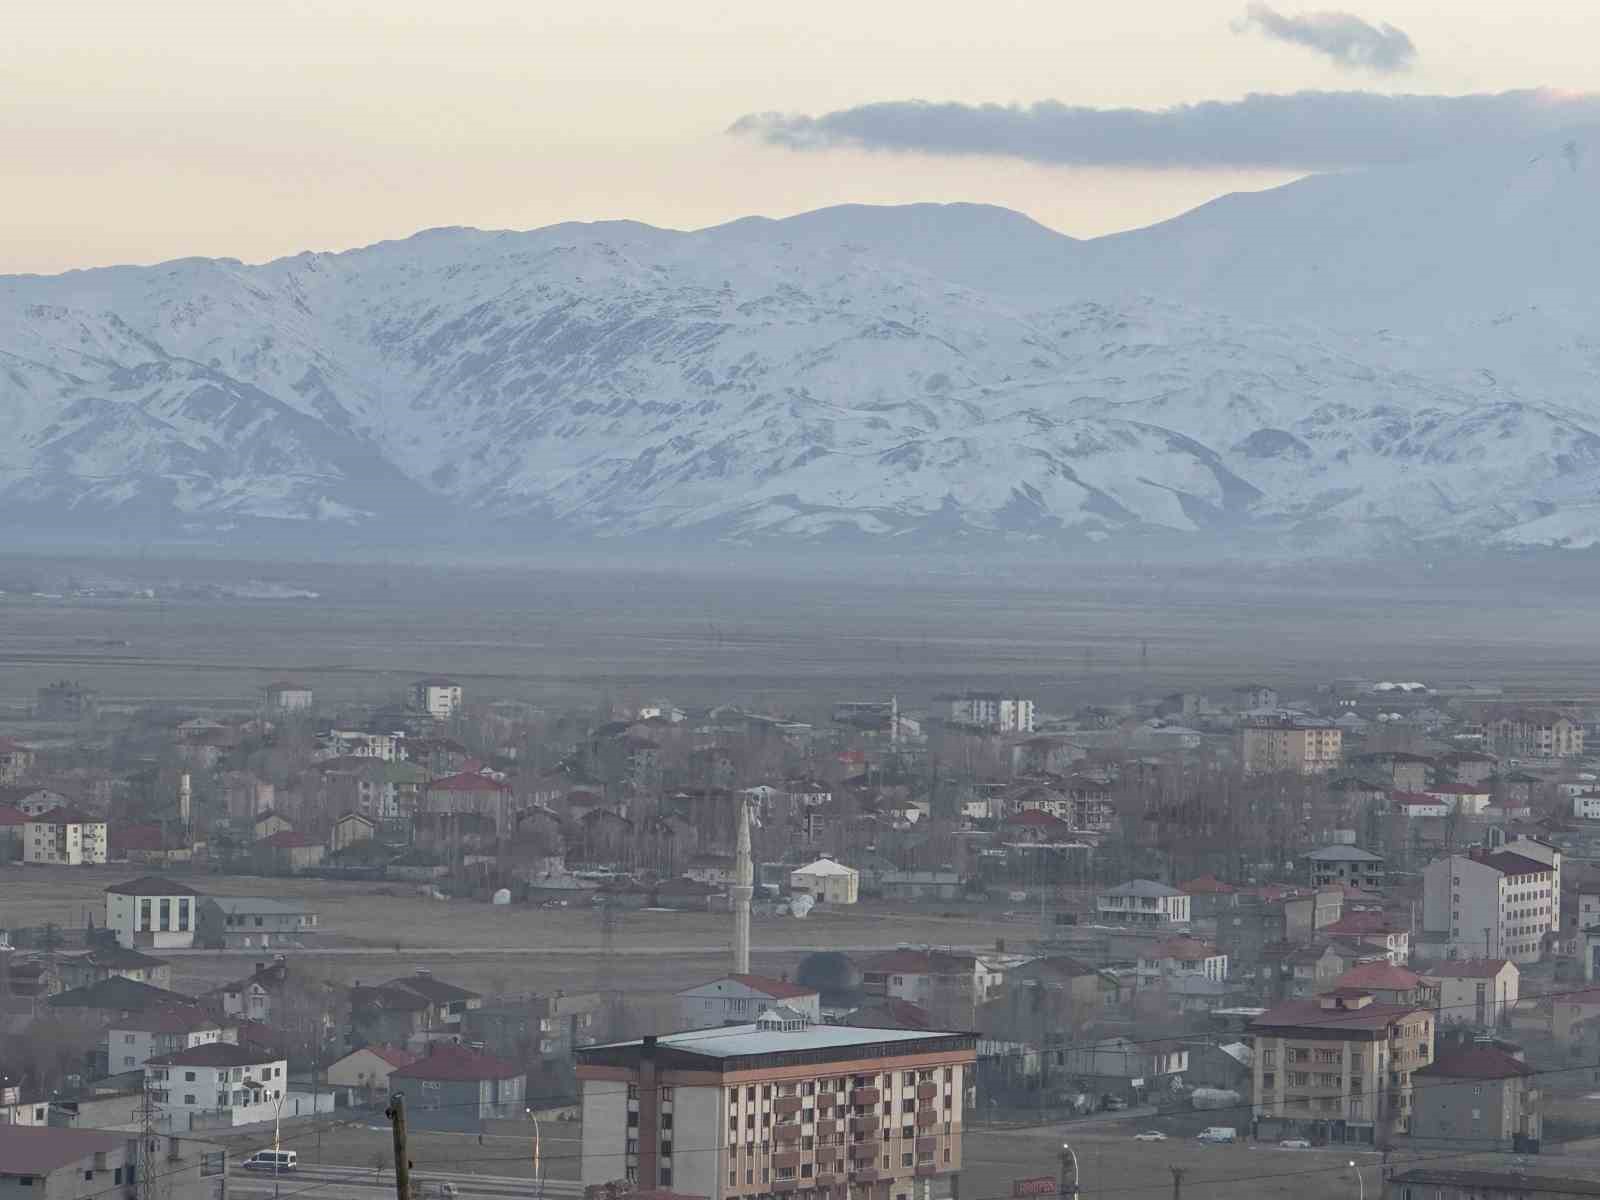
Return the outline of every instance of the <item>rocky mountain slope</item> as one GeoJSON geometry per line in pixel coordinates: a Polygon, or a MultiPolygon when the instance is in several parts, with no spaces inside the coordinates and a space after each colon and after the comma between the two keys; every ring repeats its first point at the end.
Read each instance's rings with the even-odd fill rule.
{"type": "Polygon", "coordinates": [[[1215,537],[1240,544],[1356,551],[1419,541],[1591,544],[1600,534],[1600,136],[1582,131],[1544,143],[1418,166],[1311,179],[1266,193],[1228,197],[1154,228],[1087,242],[1062,237],[1012,212],[979,206],[849,207],[680,234],[630,223],[558,226],[521,234],[444,229],[341,254],[306,254],[260,266],[211,259],[0,280],[0,504],[31,527],[196,535],[248,528],[329,531],[501,530],[528,543],[556,538],[1049,541],[1215,537]]]}

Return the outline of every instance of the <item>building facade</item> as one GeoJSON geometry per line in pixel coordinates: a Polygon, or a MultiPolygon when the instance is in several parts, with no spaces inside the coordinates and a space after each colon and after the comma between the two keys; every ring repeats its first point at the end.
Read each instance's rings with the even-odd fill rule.
{"type": "Polygon", "coordinates": [[[108,855],[107,824],[104,819],[65,806],[30,818],[25,827],[23,850],[24,862],[45,865],[87,865],[106,864],[108,855]]]}
{"type": "MultiPolygon", "coordinates": [[[[1504,957],[1518,963],[1539,962],[1548,936],[1559,933],[1559,854],[1554,854],[1554,862],[1540,861],[1509,850],[1479,851],[1439,859],[1424,868],[1423,927],[1427,933],[1445,944],[1447,958],[1504,957]]],[[[1525,842],[1511,843],[1524,848],[1525,842]]]]}
{"type": "Polygon", "coordinates": [[[1136,925],[1167,926],[1187,925],[1191,919],[1191,897],[1177,889],[1151,880],[1134,880],[1103,892],[1096,898],[1096,909],[1101,921],[1136,925]]]}
{"type": "Polygon", "coordinates": [[[1538,1153],[1542,1139],[1538,1074],[1515,1053],[1488,1039],[1441,1049],[1434,1062],[1414,1072],[1417,1082],[1410,1133],[1413,1145],[1462,1153],[1481,1151],[1512,1153],[1538,1153]]]}
{"type": "Polygon", "coordinates": [[[1000,733],[1033,733],[1035,718],[1034,701],[1018,697],[1010,697],[997,693],[975,693],[949,698],[949,718],[952,723],[976,726],[1000,733]]]}
{"type": "Polygon", "coordinates": [[[1241,731],[1241,756],[1246,774],[1290,772],[1306,775],[1326,773],[1337,768],[1342,760],[1342,730],[1331,724],[1317,724],[1289,719],[1265,719],[1246,722],[1241,731]]]}
{"type": "Polygon", "coordinates": [[[1572,757],[1581,757],[1584,753],[1584,730],[1580,720],[1555,710],[1525,709],[1501,713],[1486,723],[1485,730],[1490,750],[1500,757],[1546,759],[1572,757]]]}
{"type": "Polygon", "coordinates": [[[227,1127],[270,1121],[279,1113],[287,1086],[287,1060],[267,1052],[220,1041],[194,1047],[148,1060],[144,1067],[145,1087],[170,1121],[171,1131],[179,1133],[196,1128],[227,1127]]]}
{"type": "Polygon", "coordinates": [[[1346,885],[1368,890],[1377,890],[1383,886],[1385,858],[1355,845],[1330,845],[1312,851],[1305,856],[1311,886],[1319,888],[1346,885]]]}
{"type": "Polygon", "coordinates": [[[17,1200],[95,1200],[138,1193],[142,1170],[159,1177],[160,1195],[166,1200],[223,1200],[228,1159],[224,1147],[214,1143],[160,1133],[151,1136],[146,1146],[131,1132],[0,1123],[0,1197],[17,1200]]]}
{"type": "Polygon", "coordinates": [[[157,877],[145,877],[106,888],[106,927],[114,932],[119,945],[131,949],[173,949],[190,948],[194,945],[197,919],[198,893],[182,883],[157,877]]]}
{"type": "Polygon", "coordinates": [[[749,974],[733,974],[677,993],[677,1028],[684,1030],[750,1023],[765,1009],[780,1004],[806,1013],[813,1022],[820,1022],[820,994],[817,990],[780,980],[749,974]]]}
{"type": "Polygon", "coordinates": [[[818,903],[841,904],[856,904],[859,897],[859,871],[828,858],[823,858],[790,873],[790,891],[811,895],[818,903]]]}
{"type": "Polygon", "coordinates": [[[1438,987],[1437,1003],[1441,1026],[1462,1024],[1490,1030],[1507,1018],[1520,999],[1520,971],[1516,964],[1506,959],[1480,959],[1448,960],[1426,968],[1426,977],[1438,987]]]}
{"type": "Polygon", "coordinates": [[[580,1050],[578,1065],[583,1115],[582,1182],[588,1186],[623,1179],[711,1200],[792,1195],[797,1200],[909,1200],[931,1186],[948,1195],[948,1178],[961,1170],[963,1115],[975,1059],[974,1034],[829,1026],[769,1018],[751,1025],[683,1033],[580,1050]]]}
{"type": "Polygon", "coordinates": [[[463,703],[463,689],[456,681],[440,678],[430,678],[417,681],[411,686],[410,695],[411,708],[440,720],[448,720],[459,712],[463,703]]]}
{"type": "Polygon", "coordinates": [[[481,1131],[483,1121],[522,1119],[526,1105],[526,1073],[521,1067],[500,1058],[451,1043],[429,1043],[428,1052],[412,1062],[389,1072],[390,1085],[407,1093],[407,1119],[417,1128],[453,1131],[481,1131]]]}

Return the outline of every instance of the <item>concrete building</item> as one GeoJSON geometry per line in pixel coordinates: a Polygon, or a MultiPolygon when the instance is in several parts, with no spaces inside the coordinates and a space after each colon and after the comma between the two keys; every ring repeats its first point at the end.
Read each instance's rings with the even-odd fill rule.
{"type": "Polygon", "coordinates": [[[425,1028],[433,1030],[459,1030],[465,1014],[470,1010],[483,1007],[482,994],[437,979],[429,970],[419,969],[411,975],[387,981],[382,987],[412,994],[423,1000],[428,1007],[425,1017],[425,1028]]]}
{"type": "Polygon", "coordinates": [[[1165,940],[1139,952],[1136,970],[1142,986],[1187,977],[1199,977],[1221,982],[1228,978],[1228,957],[1215,946],[1189,937],[1178,937],[1165,940]]]}
{"type": "Polygon", "coordinates": [[[1427,1008],[1377,1004],[1370,993],[1342,989],[1310,1000],[1290,1001],[1271,1008],[1249,1025],[1255,1048],[1253,1095],[1257,1137],[1271,1139],[1299,1136],[1340,1143],[1375,1144],[1381,1134],[1405,1132],[1411,1112],[1412,1072],[1433,1060],[1434,1016],[1427,1008]]]}
{"type": "Polygon", "coordinates": [[[223,985],[210,995],[221,1003],[224,1015],[239,1020],[245,1019],[272,1025],[275,1007],[282,1014],[282,999],[291,979],[287,961],[280,955],[273,962],[256,962],[250,975],[223,985]]]}
{"type": "Polygon", "coordinates": [[[148,1060],[144,1067],[145,1085],[176,1133],[198,1128],[221,1128],[270,1121],[278,1114],[287,1089],[287,1061],[268,1052],[219,1041],[194,1047],[148,1060]]]}
{"type": "Polygon", "coordinates": [[[332,850],[336,854],[360,842],[372,840],[376,832],[376,824],[373,819],[358,812],[346,812],[334,822],[332,838],[332,850]]]}
{"type": "Polygon", "coordinates": [[[1384,857],[1354,845],[1330,845],[1313,850],[1304,856],[1311,886],[1319,888],[1342,885],[1348,885],[1370,890],[1378,890],[1384,885],[1384,857]]]}
{"type": "Polygon", "coordinates": [[[140,1070],[152,1059],[211,1043],[236,1040],[234,1029],[197,1006],[149,1010],[120,1017],[113,1021],[106,1031],[105,1052],[105,1073],[111,1075],[140,1070]]]}
{"type": "Polygon", "coordinates": [[[119,945],[131,949],[175,949],[192,948],[195,940],[199,894],[182,883],[158,877],[144,877],[106,888],[106,927],[114,932],[119,945]]]}
{"type": "Polygon", "coordinates": [[[1530,1174],[1520,1170],[1501,1171],[1437,1166],[1426,1166],[1394,1173],[1384,1180],[1383,1200],[1589,1200],[1600,1195],[1600,1182],[1588,1177],[1564,1176],[1547,1173],[1530,1174]]]}
{"type": "Polygon", "coordinates": [[[1032,700],[989,692],[970,692],[960,696],[946,697],[949,719],[952,723],[974,726],[1002,733],[1032,733],[1034,729],[1034,704],[1032,700]]]}
{"type": "Polygon", "coordinates": [[[1571,801],[1572,807],[1572,814],[1575,819],[1590,821],[1600,820],[1600,792],[1589,791],[1573,796],[1571,801]]]}
{"type": "Polygon", "coordinates": [[[906,1001],[946,1015],[951,1011],[965,1013],[993,998],[1005,984],[1005,970],[976,954],[924,948],[903,948],[866,959],[862,964],[862,987],[866,996],[906,1001]]]}
{"type": "Polygon", "coordinates": [[[319,913],[302,901],[283,900],[260,897],[209,897],[199,901],[197,938],[201,947],[214,949],[267,948],[275,946],[299,946],[319,930],[319,913]]]}
{"type": "Polygon", "coordinates": [[[57,964],[63,986],[69,989],[89,986],[113,977],[117,977],[165,989],[171,986],[171,968],[168,961],[118,946],[97,948],[83,953],[57,956],[57,964]]]}
{"type": "Polygon", "coordinates": [[[1268,718],[1248,721],[1241,729],[1241,757],[1246,774],[1289,772],[1306,775],[1325,773],[1338,767],[1342,757],[1342,731],[1337,726],[1286,718],[1268,718]]]}
{"type": "Polygon", "coordinates": [[[1447,960],[1431,964],[1424,971],[1427,978],[1438,987],[1437,1005],[1440,1025],[1465,1024],[1489,1030],[1510,1014],[1520,999],[1520,971],[1516,964],[1506,959],[1480,959],[1447,960]]]}
{"type": "Polygon", "coordinates": [[[485,1120],[522,1119],[526,1105],[526,1073],[522,1067],[502,1059],[453,1043],[430,1042],[427,1052],[410,1063],[390,1071],[391,1086],[408,1094],[407,1119],[416,1128],[453,1131],[481,1131],[485,1120]]]}
{"type": "Polygon", "coordinates": [[[411,1064],[418,1056],[406,1050],[391,1046],[373,1045],[354,1050],[327,1067],[326,1080],[329,1086],[346,1088],[368,1103],[391,1092],[390,1076],[394,1070],[411,1064]]]}
{"type": "Polygon", "coordinates": [[[107,823],[103,818],[69,807],[62,807],[34,817],[30,817],[24,830],[23,857],[24,862],[45,865],[98,865],[107,863],[108,853],[107,823]]]}
{"type": "Polygon", "coordinates": [[[914,1193],[948,1195],[948,1178],[961,1170],[963,1117],[975,1061],[975,1034],[816,1025],[770,1014],[752,1025],[680,1033],[580,1050],[578,1072],[582,1098],[582,1183],[590,1186],[621,1179],[715,1200],[792,1194],[799,1200],[849,1195],[863,1200],[898,1200],[914,1193]]]}
{"type": "Polygon", "coordinates": [[[1533,708],[1499,712],[1484,725],[1489,750],[1502,757],[1525,759],[1544,759],[1580,757],[1584,754],[1584,728],[1576,717],[1555,710],[1533,708]]]}
{"type": "Polygon", "coordinates": [[[1410,1129],[1411,1143],[1419,1149],[1441,1149],[1456,1153],[1483,1151],[1510,1153],[1538,1153],[1542,1139],[1537,1072],[1517,1055],[1486,1038],[1480,1042],[1442,1046],[1434,1061],[1414,1072],[1417,1082],[1410,1129]]]}
{"type": "Polygon", "coordinates": [[[32,748],[9,738],[0,737],[0,785],[17,785],[33,767],[36,755],[32,748]]]}
{"type": "Polygon", "coordinates": [[[819,903],[842,904],[856,904],[859,897],[859,871],[825,857],[790,873],[790,887],[793,892],[809,894],[819,903]]]}
{"type": "Polygon", "coordinates": [[[603,992],[555,992],[466,1010],[462,1017],[461,1038],[470,1044],[481,1045],[488,1053],[515,1061],[539,1061],[545,1065],[571,1066],[576,1048],[594,1043],[604,1027],[609,1000],[603,992]]]}
{"type": "Polygon", "coordinates": [[[817,990],[781,980],[746,973],[729,975],[676,993],[678,1029],[692,1029],[747,1024],[755,1019],[764,1009],[782,1005],[806,1013],[813,1023],[820,1022],[820,994],[817,990]]]}
{"type": "Polygon", "coordinates": [[[1101,922],[1139,925],[1166,926],[1187,925],[1191,919],[1191,899],[1187,894],[1167,885],[1148,880],[1134,880],[1110,889],[1096,897],[1096,909],[1101,922]]]}
{"type": "Polygon", "coordinates": [[[314,706],[314,691],[309,685],[291,681],[279,681],[268,685],[264,690],[266,708],[274,712],[284,714],[308,713],[314,706]]]}
{"type": "Polygon", "coordinates": [[[1446,958],[1503,957],[1518,963],[1539,962],[1547,936],[1559,933],[1560,854],[1539,843],[1518,841],[1499,851],[1476,850],[1436,860],[1424,869],[1423,927],[1431,941],[1442,944],[1446,958]],[[1512,846],[1542,854],[1546,862],[1512,851],[1512,846]]]}
{"type": "Polygon", "coordinates": [[[135,1194],[141,1167],[160,1176],[160,1193],[164,1200],[218,1200],[225,1194],[226,1152],[222,1145],[160,1133],[151,1137],[141,1156],[140,1140],[131,1130],[82,1129],[0,1123],[0,1197],[34,1200],[97,1200],[109,1196],[135,1194]]]}
{"type": "Polygon", "coordinates": [[[1179,1041],[1111,1037],[1090,1044],[1073,1045],[1060,1052],[1061,1065],[1068,1076],[1079,1078],[1094,1092],[1139,1099],[1165,1089],[1173,1076],[1179,1076],[1188,1070],[1189,1046],[1179,1041]]]}
{"type": "Polygon", "coordinates": [[[280,831],[256,841],[252,847],[252,859],[256,870],[266,874],[289,875],[320,866],[326,855],[325,845],[300,832],[290,829],[280,831]]]}
{"type": "Polygon", "coordinates": [[[37,689],[34,715],[40,720],[66,722],[92,720],[97,712],[97,693],[80,685],[65,680],[37,689]]]}
{"type": "Polygon", "coordinates": [[[1347,947],[1357,956],[1383,955],[1392,965],[1403,966],[1411,961],[1410,928],[1380,911],[1353,911],[1345,914],[1319,931],[1324,938],[1347,947]]]}
{"type": "Polygon", "coordinates": [[[441,720],[449,720],[461,710],[463,702],[463,693],[461,685],[455,681],[443,678],[427,678],[415,682],[410,688],[410,706],[415,710],[441,720]]]}

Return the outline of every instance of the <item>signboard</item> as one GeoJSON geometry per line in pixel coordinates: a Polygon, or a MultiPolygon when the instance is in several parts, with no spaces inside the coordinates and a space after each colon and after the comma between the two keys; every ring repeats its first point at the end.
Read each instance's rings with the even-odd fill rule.
{"type": "Polygon", "coordinates": [[[1028,1197],[1055,1196],[1058,1192],[1058,1180],[1053,1176],[1048,1175],[1014,1180],[1012,1196],[1018,1198],[1028,1197]]]}

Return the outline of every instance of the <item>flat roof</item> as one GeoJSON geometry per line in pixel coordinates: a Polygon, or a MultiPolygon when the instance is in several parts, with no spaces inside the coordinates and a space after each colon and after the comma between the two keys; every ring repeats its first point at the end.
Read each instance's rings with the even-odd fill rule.
{"type": "MultiPolygon", "coordinates": [[[[654,1042],[657,1053],[668,1059],[697,1059],[728,1060],[802,1055],[813,1060],[848,1057],[840,1052],[859,1048],[867,1051],[882,1047],[891,1053],[930,1050],[976,1049],[976,1033],[841,1026],[819,1024],[793,1030],[766,1029],[752,1024],[692,1030],[661,1036],[654,1042]]],[[[636,1062],[645,1044],[642,1039],[579,1049],[579,1061],[613,1065],[636,1062]]]]}

